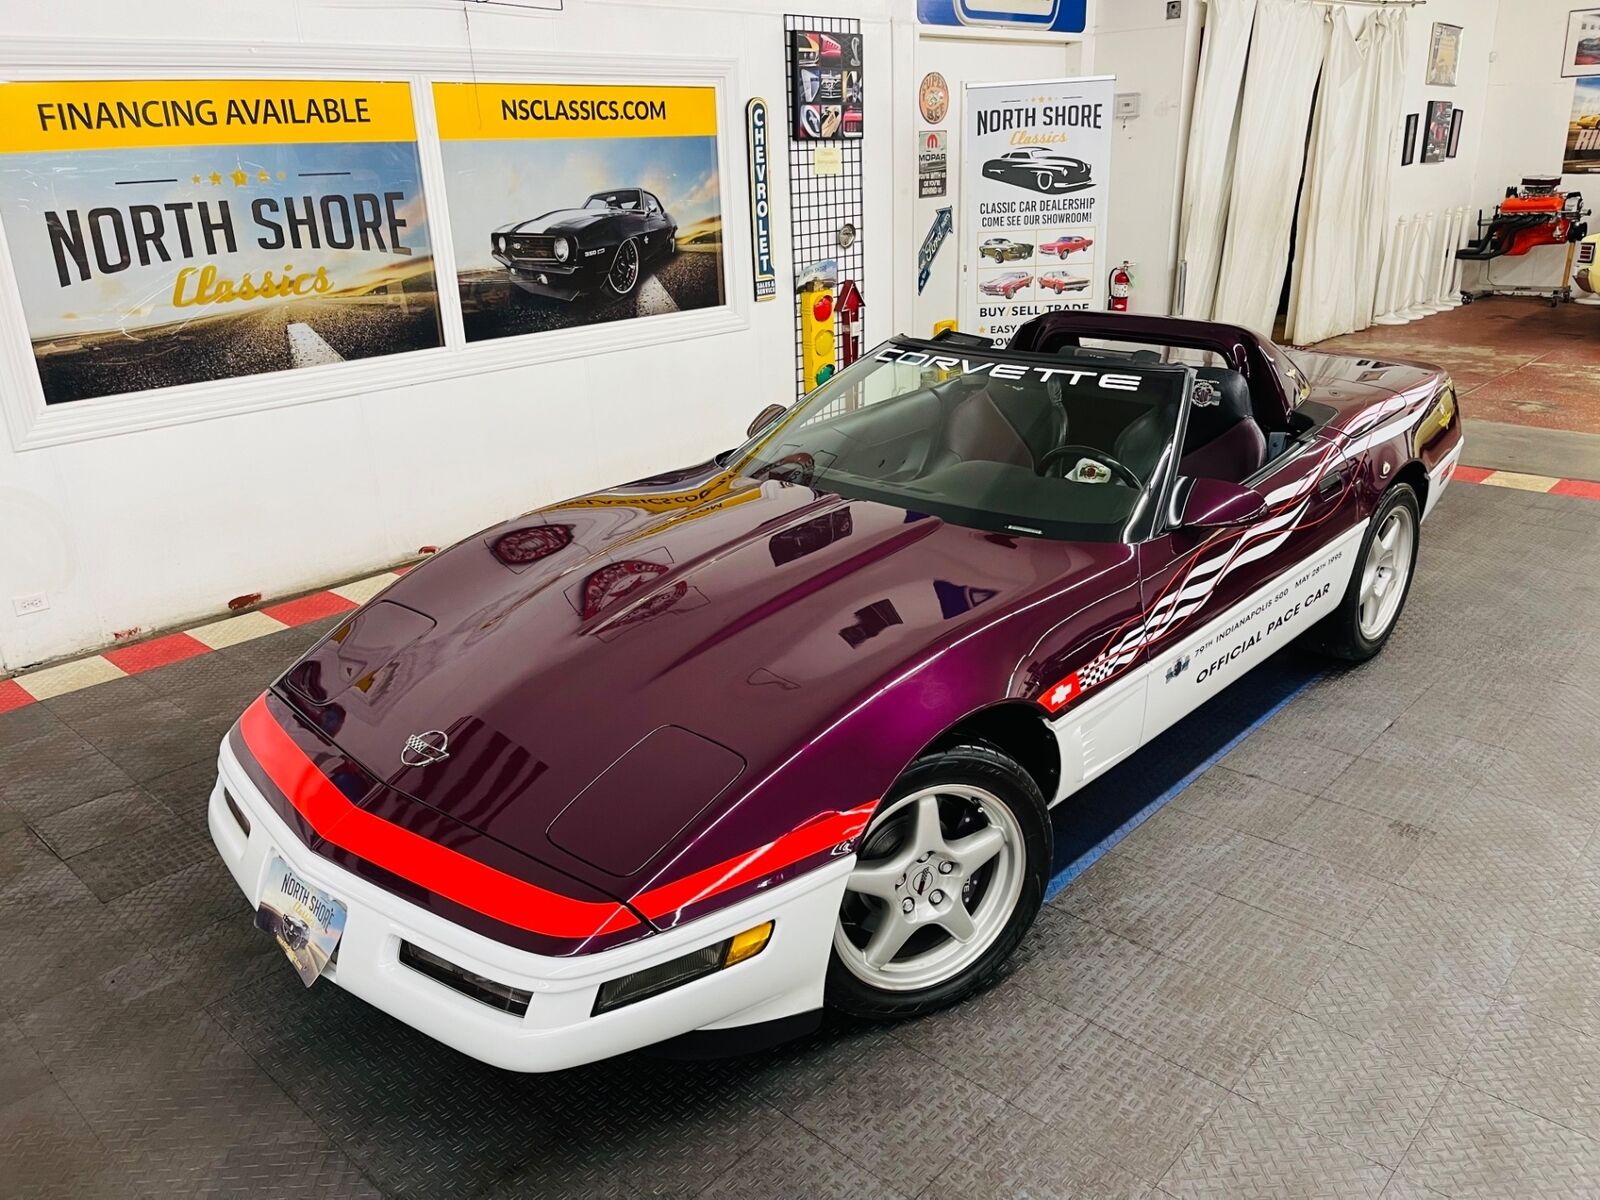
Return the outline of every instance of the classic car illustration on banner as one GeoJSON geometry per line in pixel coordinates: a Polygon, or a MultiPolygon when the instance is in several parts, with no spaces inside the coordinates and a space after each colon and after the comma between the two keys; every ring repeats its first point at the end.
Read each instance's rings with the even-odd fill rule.
{"type": "Polygon", "coordinates": [[[983,164],[983,176],[1046,194],[1074,191],[1093,186],[1092,171],[1083,160],[1064,155],[1047,147],[1035,146],[1008,152],[983,164]]]}
{"type": "Polygon", "coordinates": [[[1069,254],[1085,252],[1095,244],[1091,238],[1081,236],[1069,235],[1042,242],[1038,247],[1039,255],[1054,255],[1064,260],[1069,254]]]}
{"type": "Polygon", "coordinates": [[[1029,258],[1033,253],[1033,245],[1026,243],[1019,243],[1003,237],[994,237],[986,240],[979,245],[979,258],[991,258],[997,262],[1029,258]]]}
{"type": "Polygon", "coordinates": [[[824,1006],[867,1020],[909,1019],[958,1002],[995,981],[1029,930],[1053,875],[1056,830],[1077,837],[1092,817],[1069,798],[1296,638],[1351,662],[1381,652],[1405,607],[1423,525],[1461,457],[1462,429],[1451,380],[1437,369],[1395,364],[1364,385],[1370,361],[1280,348],[1239,326],[1089,311],[1054,311],[1026,322],[1004,350],[970,333],[888,340],[793,405],[761,412],[740,443],[703,462],[536,510],[462,539],[347,616],[252,704],[223,743],[207,821],[218,852],[251,905],[262,905],[275,858],[293,870],[293,893],[348,920],[323,979],[465,1053],[510,1070],[554,1071],[690,1034],[680,1051],[749,1048],[814,1027],[824,1006]]]}
{"type": "Polygon", "coordinates": [[[636,187],[593,193],[577,208],[556,210],[496,229],[491,236],[493,258],[507,269],[510,282],[528,293],[571,301],[581,294],[603,290],[619,297],[631,294],[638,285],[647,262],[676,253],[677,224],[654,194],[636,187]]]}
{"type": "Polygon", "coordinates": [[[1059,271],[1040,274],[1038,278],[1038,287],[1060,294],[1086,291],[1091,285],[1091,279],[1071,276],[1059,271]]]}
{"type": "Polygon", "coordinates": [[[1013,298],[1017,292],[1028,286],[1033,281],[1031,273],[1024,271],[1011,271],[979,282],[979,290],[986,295],[1002,296],[1008,299],[1013,298]]]}

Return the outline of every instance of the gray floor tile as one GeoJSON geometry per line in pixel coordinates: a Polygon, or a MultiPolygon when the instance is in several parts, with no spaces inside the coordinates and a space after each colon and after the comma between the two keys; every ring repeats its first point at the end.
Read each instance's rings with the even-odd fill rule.
{"type": "Polygon", "coordinates": [[[1076,1131],[1038,1120],[1012,1107],[1000,1113],[986,1129],[961,1139],[957,1155],[923,1191],[920,1200],[1071,1200],[1083,1197],[1097,1197],[1106,1200],[1139,1200],[1151,1192],[1148,1184],[1098,1154],[1076,1131]]]}
{"type": "Polygon", "coordinates": [[[1311,743],[1297,737],[1271,733],[1264,729],[1255,733],[1220,761],[1227,768],[1314,795],[1319,793],[1347,768],[1354,756],[1348,753],[1311,743]]]}
{"type": "Polygon", "coordinates": [[[1340,951],[1322,977],[1309,989],[1296,1008],[1303,1014],[1354,1036],[1373,1049],[1441,1074],[1450,1074],[1464,1054],[1495,1001],[1489,996],[1476,993],[1442,970],[1431,958],[1397,958],[1351,945],[1340,951]]]}
{"type": "Polygon", "coordinates": [[[1445,900],[1393,885],[1375,908],[1373,915],[1351,938],[1354,943],[1391,959],[1427,967],[1469,989],[1492,996],[1503,985],[1529,937],[1524,927],[1507,914],[1456,899],[1445,900]]]}
{"type": "Polygon", "coordinates": [[[1492,1011],[1456,1074],[1458,1081],[1600,1141],[1600,1040],[1512,1005],[1500,1004],[1492,1011]]]}
{"type": "Polygon", "coordinates": [[[1600,1037],[1600,954],[1543,936],[1534,936],[1528,942],[1501,993],[1504,1000],[1539,1017],[1555,1021],[1595,1037],[1600,1037]]]}
{"type": "Polygon", "coordinates": [[[1172,877],[1119,850],[1101,860],[1073,882],[1054,903],[1073,915],[1154,950],[1169,944],[1204,910],[1216,893],[1172,877]]]}
{"type": "Polygon", "coordinates": [[[0,798],[31,822],[92,799],[132,787],[135,781],[85,740],[64,727],[60,732],[0,747],[0,798]]]}
{"type": "Polygon", "coordinates": [[[1098,1026],[1090,1025],[1014,1099],[1014,1104],[1087,1149],[1148,1184],[1156,1183],[1228,1093],[1223,1087],[1098,1026]]]}
{"type": "Polygon", "coordinates": [[[1260,844],[1245,871],[1223,890],[1223,894],[1340,939],[1346,938],[1369,917],[1387,886],[1376,877],[1274,842],[1260,844]]]}
{"type": "Polygon", "coordinates": [[[1257,840],[1228,827],[1168,805],[1132,832],[1117,848],[1120,855],[1133,858],[1166,877],[1182,880],[1211,891],[1217,891],[1233,880],[1246,865],[1249,852],[1257,840]]]}
{"type": "Polygon", "coordinates": [[[1272,839],[1297,817],[1310,802],[1306,794],[1218,765],[1208,770],[1173,798],[1170,807],[1259,838],[1272,839]]]}
{"type": "Polygon", "coordinates": [[[787,1200],[799,1196],[853,1200],[858,1197],[882,1197],[889,1200],[901,1195],[882,1179],[836,1148],[792,1123],[758,1146],[700,1195],[709,1200],[726,1197],[730,1200],[787,1200]]]}
{"type": "Polygon", "coordinates": [[[1391,1171],[1332,1141],[1264,1109],[1249,1100],[1235,1096],[1227,1101],[1161,1181],[1162,1188],[1175,1197],[1324,1197],[1379,1196],[1390,1179],[1391,1171]]]}
{"type": "Polygon", "coordinates": [[[35,821],[32,827],[52,851],[63,858],[152,829],[173,827],[178,823],[172,812],[141,789],[134,788],[97,798],[35,821]]]}
{"type": "Polygon", "coordinates": [[[1446,1195],[1473,1198],[1590,1196],[1600,1172],[1600,1143],[1497,1098],[1459,1084],[1449,1086],[1408,1153],[1401,1169],[1409,1179],[1446,1195]]]}
{"type": "Polygon", "coordinates": [[[1297,1014],[1286,1021],[1237,1084],[1235,1090],[1264,1107],[1333,1140],[1371,1160],[1392,1167],[1397,1166],[1447,1082],[1445,1077],[1409,1063],[1353,1036],[1297,1014]]]}
{"type": "Polygon", "coordinates": [[[1225,896],[1219,896],[1164,952],[1212,975],[1284,1006],[1294,1006],[1314,980],[1321,975],[1341,945],[1337,940],[1306,925],[1225,896]]]}
{"type": "Polygon", "coordinates": [[[1078,917],[1055,905],[1045,907],[1018,951],[1018,964],[1011,979],[1019,986],[1071,1012],[1092,1019],[1158,958],[1155,951],[1078,917]]]}
{"type": "Polygon", "coordinates": [[[918,1020],[890,1027],[895,1039],[999,1096],[1011,1098],[1044,1069],[1050,1058],[1066,1047],[1086,1024],[1085,1019],[1025,989],[1013,978],[966,1002],[918,1020]]]}
{"type": "Polygon", "coordinates": [[[1407,822],[1381,816],[1327,800],[1317,800],[1312,802],[1276,840],[1294,849],[1389,880],[1397,879],[1406,871],[1433,835],[1430,830],[1407,822]]]}
{"type": "Polygon", "coordinates": [[[1286,1017],[1288,1010],[1178,960],[1162,957],[1096,1019],[1112,1031],[1225,1087],[1231,1086],[1286,1017]]]}
{"type": "Polygon", "coordinates": [[[103,901],[108,901],[217,854],[208,829],[199,822],[174,821],[82,852],[67,860],[68,867],[103,901]]]}
{"type": "Polygon", "coordinates": [[[0,1146],[5,1147],[3,1170],[7,1195],[18,1197],[59,1198],[111,1197],[130,1194],[131,1182],[113,1164],[103,1145],[58,1085],[51,1084],[25,1095],[0,1101],[0,1146]]]}

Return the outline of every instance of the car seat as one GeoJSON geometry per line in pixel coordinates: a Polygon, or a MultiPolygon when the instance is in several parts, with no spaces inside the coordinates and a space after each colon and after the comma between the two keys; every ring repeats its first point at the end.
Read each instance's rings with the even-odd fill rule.
{"type": "Polygon", "coordinates": [[[1060,403],[1045,403],[1037,386],[1012,384],[998,380],[992,380],[958,401],[947,418],[944,449],[934,466],[943,467],[959,461],[987,460],[1034,469],[1047,452],[1066,441],[1066,415],[1060,403]]]}
{"type": "MultiPolygon", "coordinates": [[[[1248,381],[1237,371],[1220,368],[1197,368],[1179,474],[1193,478],[1210,478],[1241,482],[1266,462],[1266,439],[1253,417],[1248,381]]],[[[1160,414],[1153,409],[1130,424],[1117,439],[1113,455],[1142,479],[1148,479],[1165,441],[1160,414]]]]}

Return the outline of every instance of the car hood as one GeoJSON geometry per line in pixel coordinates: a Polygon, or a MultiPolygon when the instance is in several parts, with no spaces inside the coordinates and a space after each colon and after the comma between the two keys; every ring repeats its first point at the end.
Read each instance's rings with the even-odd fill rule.
{"type": "Polygon", "coordinates": [[[497,232],[504,233],[537,234],[550,234],[569,233],[583,229],[621,210],[567,209],[557,209],[526,220],[501,227],[497,232]]]}
{"type": "Polygon", "coordinates": [[[737,478],[711,470],[657,480],[648,489],[593,495],[492,528],[435,556],[342,625],[284,676],[275,689],[348,755],[386,784],[518,851],[622,898],[666,856],[682,850],[807,741],[974,623],[990,625],[1077,566],[1092,572],[1127,548],[1041,541],[962,528],[891,505],[849,500],[793,484],[737,478]]]}

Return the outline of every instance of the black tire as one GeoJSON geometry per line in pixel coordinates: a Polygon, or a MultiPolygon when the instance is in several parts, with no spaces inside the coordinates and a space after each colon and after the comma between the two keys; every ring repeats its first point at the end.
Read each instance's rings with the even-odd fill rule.
{"type": "Polygon", "coordinates": [[[1407,483],[1397,483],[1386,492],[1377,506],[1361,544],[1349,584],[1338,608],[1311,631],[1307,638],[1315,648],[1330,656],[1354,663],[1368,661],[1381,651],[1401,618],[1415,573],[1415,564],[1420,541],[1420,508],[1415,490],[1407,483]],[[1411,555],[1399,605],[1385,628],[1374,639],[1361,630],[1360,611],[1363,570],[1373,542],[1384,522],[1397,505],[1409,509],[1413,524],[1411,555]]]}
{"type": "Polygon", "coordinates": [[[628,238],[618,247],[612,265],[608,270],[605,281],[605,287],[608,293],[617,297],[625,297],[634,293],[642,281],[644,273],[644,257],[636,239],[628,238]],[[628,254],[632,255],[633,275],[626,287],[619,286],[615,277],[618,263],[628,254]]]}
{"type": "MultiPolygon", "coordinates": [[[[879,815],[887,813],[896,800],[931,787],[966,785],[983,789],[1007,807],[1021,829],[1024,855],[1021,890],[1000,933],[981,956],[951,978],[918,990],[893,990],[875,987],[858,978],[840,957],[837,948],[831,952],[825,987],[826,1006],[859,1019],[889,1021],[916,1017],[954,1004],[992,984],[1033,922],[1041,906],[1052,860],[1053,839],[1045,800],[1033,778],[1009,756],[988,743],[966,743],[927,753],[908,768],[879,806],[879,815]]],[[[879,824],[876,818],[861,838],[860,847],[867,848],[879,824]]]]}

